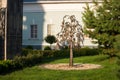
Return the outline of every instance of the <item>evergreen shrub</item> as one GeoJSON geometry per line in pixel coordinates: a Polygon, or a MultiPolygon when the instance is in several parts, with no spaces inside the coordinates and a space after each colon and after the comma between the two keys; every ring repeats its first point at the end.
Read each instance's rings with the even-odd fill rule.
{"type": "Polygon", "coordinates": [[[25,48],[28,49],[32,49],[33,51],[33,46],[29,45],[25,48]]]}
{"type": "Polygon", "coordinates": [[[50,50],[52,49],[48,46],[45,46],[44,50],[50,50]]]}
{"type": "MultiPolygon", "coordinates": [[[[42,60],[41,61],[42,55],[40,54],[34,53],[36,54],[29,54],[26,56],[18,56],[13,59],[14,60],[0,61],[0,74],[6,73],[17,70],[22,69],[26,67],[29,67],[37,64],[41,62],[42,60]]],[[[36,52],[36,51],[35,50],[35,52],[36,52]]]]}
{"type": "MultiPolygon", "coordinates": [[[[42,50],[37,50],[23,49],[23,53],[22,56],[16,56],[13,60],[1,61],[0,62],[0,74],[6,73],[17,70],[23,69],[23,68],[32,66],[38,64],[42,62],[42,58],[51,58],[49,57],[54,58],[59,58],[57,57],[62,58],[70,57],[69,56],[69,49],[61,50],[48,50],[40,51],[42,50]]],[[[74,50],[74,57],[83,56],[87,56],[98,55],[100,50],[98,49],[96,49],[92,48],[94,49],[88,48],[82,48],[78,49],[79,48],[75,49],[74,50]]]]}

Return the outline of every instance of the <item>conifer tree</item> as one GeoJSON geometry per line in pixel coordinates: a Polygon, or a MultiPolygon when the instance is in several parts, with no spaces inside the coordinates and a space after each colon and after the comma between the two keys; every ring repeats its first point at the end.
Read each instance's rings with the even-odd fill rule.
{"type": "Polygon", "coordinates": [[[98,1],[94,1],[94,6],[89,6],[87,3],[87,5],[84,9],[86,10],[83,13],[83,21],[85,25],[85,33],[89,35],[90,38],[95,39],[97,40],[92,42],[100,44],[99,45],[99,47],[104,47],[106,49],[113,49],[113,45],[115,41],[116,42],[115,36],[119,35],[120,33],[120,4],[119,0],[102,0],[102,4],[101,2],[100,5],[98,1]]]}

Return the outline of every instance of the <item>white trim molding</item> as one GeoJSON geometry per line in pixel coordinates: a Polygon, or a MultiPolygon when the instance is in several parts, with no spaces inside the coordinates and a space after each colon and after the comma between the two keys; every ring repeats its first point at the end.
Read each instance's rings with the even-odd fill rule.
{"type": "MultiPolygon", "coordinates": [[[[27,3],[31,4],[29,3],[34,4],[32,3],[44,4],[62,4],[60,3],[65,4],[69,3],[67,4],[72,3],[72,4],[75,3],[93,3],[93,0],[65,0],[63,1],[60,0],[56,1],[35,1],[27,2],[23,2],[27,4],[27,3]]],[[[102,2],[102,0],[98,0],[98,2],[102,2]]]]}

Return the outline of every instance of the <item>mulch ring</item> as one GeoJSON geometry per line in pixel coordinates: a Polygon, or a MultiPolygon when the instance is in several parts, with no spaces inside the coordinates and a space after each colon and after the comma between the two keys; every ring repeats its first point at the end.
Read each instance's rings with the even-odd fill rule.
{"type": "Polygon", "coordinates": [[[97,64],[91,64],[85,63],[87,64],[74,63],[75,64],[71,67],[70,68],[69,64],[65,63],[61,63],[57,64],[44,64],[39,66],[42,68],[56,70],[83,70],[96,69],[102,68],[102,66],[97,64]]]}

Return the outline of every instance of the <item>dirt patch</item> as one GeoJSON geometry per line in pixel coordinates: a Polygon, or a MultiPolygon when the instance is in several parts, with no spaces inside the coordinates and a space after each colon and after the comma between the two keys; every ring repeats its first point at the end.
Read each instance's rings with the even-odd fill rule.
{"type": "Polygon", "coordinates": [[[95,69],[101,68],[103,66],[96,64],[85,64],[75,63],[72,68],[71,66],[70,68],[69,64],[65,63],[62,63],[58,64],[44,64],[39,66],[42,68],[50,69],[57,70],[82,70],[95,69]]]}

